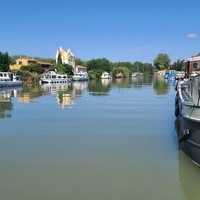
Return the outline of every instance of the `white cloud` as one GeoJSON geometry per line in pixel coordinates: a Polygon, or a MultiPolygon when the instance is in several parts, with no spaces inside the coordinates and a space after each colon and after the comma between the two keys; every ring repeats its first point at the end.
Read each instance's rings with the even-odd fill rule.
{"type": "Polygon", "coordinates": [[[186,37],[190,39],[196,38],[198,36],[196,34],[192,33],[190,35],[189,33],[186,37]]]}

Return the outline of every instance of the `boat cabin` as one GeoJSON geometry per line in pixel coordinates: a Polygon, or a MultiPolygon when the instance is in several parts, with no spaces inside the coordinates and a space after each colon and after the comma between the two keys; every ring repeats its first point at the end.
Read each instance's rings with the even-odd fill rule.
{"type": "Polygon", "coordinates": [[[0,81],[16,81],[20,80],[20,77],[15,75],[13,74],[15,73],[9,72],[0,72],[0,81]]]}

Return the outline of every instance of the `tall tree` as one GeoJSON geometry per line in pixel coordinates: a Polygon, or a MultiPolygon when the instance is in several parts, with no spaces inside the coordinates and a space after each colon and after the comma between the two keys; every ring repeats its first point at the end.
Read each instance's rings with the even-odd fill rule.
{"type": "Polygon", "coordinates": [[[63,64],[63,65],[65,68],[65,74],[66,72],[68,76],[72,76],[73,74],[73,67],[71,65],[67,64],[63,64]]]}
{"type": "Polygon", "coordinates": [[[171,65],[172,69],[178,70],[176,71],[180,71],[184,70],[185,66],[185,61],[183,60],[179,60],[179,59],[175,62],[174,62],[172,66],[171,65]]]}
{"type": "Polygon", "coordinates": [[[60,64],[62,64],[62,59],[60,54],[59,53],[57,63],[60,64]]]}
{"type": "Polygon", "coordinates": [[[75,63],[76,65],[80,65],[85,66],[86,64],[86,62],[81,60],[80,58],[75,58],[75,63]]]}
{"type": "Polygon", "coordinates": [[[11,62],[11,60],[8,53],[7,52],[5,53],[0,52],[0,71],[5,72],[9,71],[9,67],[11,62]]]}
{"type": "Polygon", "coordinates": [[[87,62],[87,66],[88,70],[100,70],[110,72],[111,70],[111,66],[109,61],[105,58],[100,58],[98,59],[93,59],[87,62]]]}
{"type": "Polygon", "coordinates": [[[155,67],[156,67],[156,69],[160,70],[169,69],[171,61],[168,55],[166,54],[161,53],[159,54],[158,54],[156,58],[155,58],[153,62],[155,67]]]}

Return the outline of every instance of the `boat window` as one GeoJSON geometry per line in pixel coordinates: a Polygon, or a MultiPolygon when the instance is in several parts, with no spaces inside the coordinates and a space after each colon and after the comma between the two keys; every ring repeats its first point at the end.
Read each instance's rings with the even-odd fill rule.
{"type": "Polygon", "coordinates": [[[193,64],[193,67],[195,71],[200,69],[200,63],[198,62],[197,62],[193,64]]]}

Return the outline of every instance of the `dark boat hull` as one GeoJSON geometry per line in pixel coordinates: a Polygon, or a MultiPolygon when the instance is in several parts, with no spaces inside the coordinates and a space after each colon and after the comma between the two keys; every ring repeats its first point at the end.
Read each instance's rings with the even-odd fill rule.
{"type": "Polygon", "coordinates": [[[200,107],[195,105],[188,95],[185,89],[180,89],[179,87],[179,91],[176,96],[175,101],[175,114],[179,122],[179,134],[178,132],[179,145],[180,147],[183,151],[196,165],[200,166],[200,118],[199,120],[200,114],[200,107]]]}
{"type": "Polygon", "coordinates": [[[191,120],[193,119],[184,116],[180,107],[180,106],[183,107],[185,106],[180,104],[182,103],[179,102],[178,120],[179,120],[180,129],[178,137],[179,139],[179,144],[184,153],[197,165],[200,167],[200,122],[196,120],[191,120]]]}

